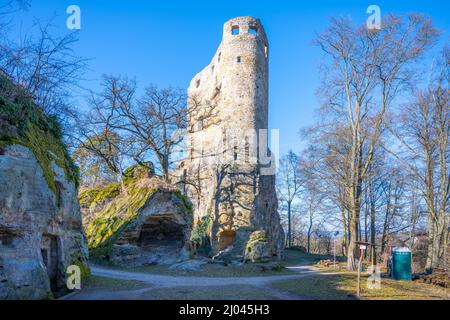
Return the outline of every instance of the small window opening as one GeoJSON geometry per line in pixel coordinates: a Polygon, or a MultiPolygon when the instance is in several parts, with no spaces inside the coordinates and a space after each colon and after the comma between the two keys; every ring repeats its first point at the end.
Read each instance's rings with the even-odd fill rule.
{"type": "Polygon", "coordinates": [[[0,245],[9,246],[11,246],[13,243],[13,239],[15,239],[11,236],[7,235],[2,235],[4,236],[0,236],[0,245]]]}
{"type": "Polygon", "coordinates": [[[245,137],[245,162],[249,163],[250,153],[250,146],[248,137],[245,137]]]}
{"type": "Polygon", "coordinates": [[[63,199],[63,197],[62,193],[64,188],[61,182],[57,181],[55,182],[56,192],[56,202],[58,207],[61,207],[63,199]]]}
{"type": "Polygon", "coordinates": [[[237,160],[238,159],[237,146],[234,146],[234,160],[237,160]]]}
{"type": "Polygon", "coordinates": [[[218,62],[220,62],[221,58],[221,52],[219,52],[218,57],[218,62]]]}
{"type": "Polygon", "coordinates": [[[199,121],[198,119],[197,126],[197,131],[202,131],[203,129],[203,121],[201,118],[199,121]]]}
{"type": "Polygon", "coordinates": [[[211,68],[211,72],[214,73],[215,66],[213,65],[211,68]]]}
{"type": "Polygon", "coordinates": [[[197,80],[196,83],[196,84],[197,89],[200,85],[200,80],[197,80]]]}
{"type": "Polygon", "coordinates": [[[226,133],[224,130],[222,133],[222,141],[223,153],[226,153],[227,151],[227,140],[226,133]]]}
{"type": "Polygon", "coordinates": [[[239,55],[237,58],[237,62],[240,63],[241,63],[241,58],[239,55]]]}
{"type": "Polygon", "coordinates": [[[250,26],[248,31],[250,34],[257,35],[257,27],[255,26],[250,26]]]}
{"type": "Polygon", "coordinates": [[[240,31],[240,30],[239,26],[233,26],[232,29],[232,35],[239,35],[240,31]]]}

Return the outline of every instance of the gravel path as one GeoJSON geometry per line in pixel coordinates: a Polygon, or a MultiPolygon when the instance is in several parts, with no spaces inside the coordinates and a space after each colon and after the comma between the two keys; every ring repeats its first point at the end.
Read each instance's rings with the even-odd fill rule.
{"type": "Polygon", "coordinates": [[[185,287],[231,286],[236,285],[246,285],[259,287],[263,290],[268,290],[272,296],[277,299],[290,300],[301,300],[303,297],[275,288],[271,286],[272,282],[300,278],[323,273],[313,267],[307,266],[290,267],[297,272],[297,274],[289,275],[259,276],[255,277],[211,277],[189,276],[174,276],[132,272],[105,268],[98,266],[91,266],[91,271],[93,276],[132,281],[137,281],[148,284],[148,287],[133,290],[107,291],[84,291],[82,290],[61,299],[74,300],[119,299],[119,300],[130,299],[139,299],[139,297],[152,290],[164,288],[185,287]]]}

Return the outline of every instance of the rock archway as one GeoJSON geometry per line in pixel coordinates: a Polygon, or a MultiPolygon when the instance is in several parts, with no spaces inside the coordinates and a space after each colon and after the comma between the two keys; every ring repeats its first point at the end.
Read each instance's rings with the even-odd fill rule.
{"type": "Polygon", "coordinates": [[[143,223],[140,234],[138,244],[143,250],[157,250],[161,251],[168,250],[179,250],[184,246],[185,242],[186,226],[181,224],[167,216],[151,216],[143,223]]]}

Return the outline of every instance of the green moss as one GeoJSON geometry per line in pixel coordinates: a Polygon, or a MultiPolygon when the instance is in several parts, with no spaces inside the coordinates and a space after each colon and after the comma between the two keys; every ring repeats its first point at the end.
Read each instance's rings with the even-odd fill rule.
{"type": "Polygon", "coordinates": [[[78,198],[80,206],[85,207],[89,207],[96,197],[100,191],[99,189],[91,188],[81,188],[80,191],[79,189],[78,198]]]}
{"type": "Polygon", "coordinates": [[[71,160],[67,153],[67,150],[60,140],[51,134],[40,129],[35,124],[30,123],[25,135],[21,140],[23,145],[29,147],[33,152],[42,169],[43,169],[44,176],[50,189],[56,193],[56,186],[54,173],[51,164],[53,160],[56,165],[64,169],[67,180],[78,182],[78,172],[77,168],[71,160]]]}
{"type": "Polygon", "coordinates": [[[267,236],[265,231],[263,230],[257,230],[252,233],[249,238],[249,242],[262,241],[267,241],[267,236]]]}
{"type": "Polygon", "coordinates": [[[210,225],[211,219],[209,216],[204,216],[199,223],[195,225],[191,233],[191,235],[190,240],[193,246],[197,248],[201,246],[203,242],[203,238],[204,240],[206,238],[208,234],[208,230],[210,225]]]}
{"type": "Polygon", "coordinates": [[[153,172],[153,164],[150,162],[143,162],[143,165],[139,164],[136,164],[131,166],[124,170],[123,175],[123,182],[125,186],[127,186],[136,182],[143,178],[146,178],[150,176],[150,174],[148,174],[153,172]]]}
{"type": "Polygon", "coordinates": [[[138,183],[128,186],[126,193],[122,193],[117,195],[114,200],[109,202],[96,214],[96,218],[87,226],[86,230],[89,246],[94,255],[102,255],[107,254],[109,247],[113,244],[124,229],[139,216],[140,210],[145,204],[148,199],[157,189],[146,186],[141,186],[138,183]]]}
{"type": "Polygon", "coordinates": [[[187,196],[183,194],[180,190],[177,189],[174,194],[181,202],[185,210],[186,214],[185,218],[188,223],[188,224],[192,225],[194,221],[193,210],[193,206],[191,202],[187,196]]]}
{"type": "Polygon", "coordinates": [[[119,195],[121,188],[120,183],[114,182],[101,189],[95,188],[82,188],[79,192],[78,198],[79,202],[82,207],[88,207],[91,209],[95,209],[99,205],[105,202],[113,199],[119,195]]]}
{"type": "MultiPolygon", "coordinates": [[[[41,108],[33,104],[30,98],[25,95],[16,98],[15,101],[9,101],[0,96],[0,120],[4,121],[17,132],[0,132],[0,148],[4,148],[10,145],[19,144],[31,149],[42,169],[45,178],[50,189],[56,193],[56,186],[54,173],[51,167],[52,160],[57,165],[64,169],[67,179],[74,182],[78,185],[79,177],[79,173],[78,168],[68,154],[68,152],[61,140],[62,135],[60,125],[53,117],[49,117],[45,115],[41,108]]],[[[2,78],[0,78],[0,85],[3,89],[9,83],[2,78]]]]}

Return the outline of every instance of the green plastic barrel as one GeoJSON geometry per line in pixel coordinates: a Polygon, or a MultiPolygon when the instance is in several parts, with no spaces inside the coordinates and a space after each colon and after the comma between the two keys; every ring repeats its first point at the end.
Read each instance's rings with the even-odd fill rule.
{"type": "Polygon", "coordinates": [[[411,280],[411,249],[404,247],[397,247],[393,249],[392,256],[392,275],[394,279],[399,280],[411,280]]]}

